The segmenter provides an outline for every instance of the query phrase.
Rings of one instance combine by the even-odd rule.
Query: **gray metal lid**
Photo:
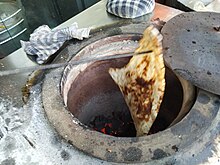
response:
[[[167,22],[162,29],[163,40],[164,54],[164,59],[168,66],[185,79],[190,81],[196,86],[213,93],[220,95],[220,13],[202,12],[188,12],[176,16]]]

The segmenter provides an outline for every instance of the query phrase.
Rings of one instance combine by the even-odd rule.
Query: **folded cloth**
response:
[[[76,22],[69,27],[61,29],[52,30],[46,25],[41,26],[36,29],[30,36],[30,37],[29,41],[20,41],[21,45],[25,52],[29,55],[37,56],[36,61],[38,64],[42,64],[46,62],[49,58],[52,55],[63,45],[65,41],[75,38],[81,40],[84,38],[88,38],[89,36],[90,28],[86,28],[78,29],[78,26]]]
[[[107,3],[106,8],[108,12],[117,16],[124,18],[134,18],[142,16],[146,14],[148,14],[152,12],[155,6],[155,1],[153,0],[108,0]]]

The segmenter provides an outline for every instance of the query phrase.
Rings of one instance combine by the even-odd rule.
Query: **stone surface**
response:
[[[164,54],[164,58],[166,62],[170,67],[173,70],[180,75],[180,76],[194,84],[196,86],[200,88],[219,95],[220,93],[220,67],[219,63],[220,61],[219,54],[218,50],[220,41],[219,32],[216,28],[218,28],[219,24],[220,14],[213,12],[187,12],[178,15],[167,22],[163,27],[161,31],[163,38]]]

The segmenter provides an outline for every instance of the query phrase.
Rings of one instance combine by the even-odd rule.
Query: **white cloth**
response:
[[[55,53],[64,43],[64,42],[73,38],[75,38],[81,40],[84,38],[88,38],[89,36],[90,28],[85,28],[79,29],[77,23],[75,23],[71,26],[66,28],[54,30],[52,30],[46,25],[41,26],[36,29],[30,36],[30,37],[29,41],[20,41],[23,49],[29,55],[33,55],[37,56],[36,61],[38,64],[42,64],[47,61],[49,57]]]

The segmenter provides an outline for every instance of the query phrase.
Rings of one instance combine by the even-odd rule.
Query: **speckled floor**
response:
[[[12,103],[8,100],[1,100],[0,107],[0,159],[1,165],[46,165],[55,165],[66,164],[64,165],[73,164],[92,164],[96,165],[104,163],[102,161],[86,155],[79,151],[75,149],[69,144],[65,142],[56,134],[54,130],[50,125],[47,120],[41,106],[40,91],[33,89],[34,93],[32,100],[34,104],[30,107],[31,106],[27,105],[23,108],[18,108],[14,107]]]

